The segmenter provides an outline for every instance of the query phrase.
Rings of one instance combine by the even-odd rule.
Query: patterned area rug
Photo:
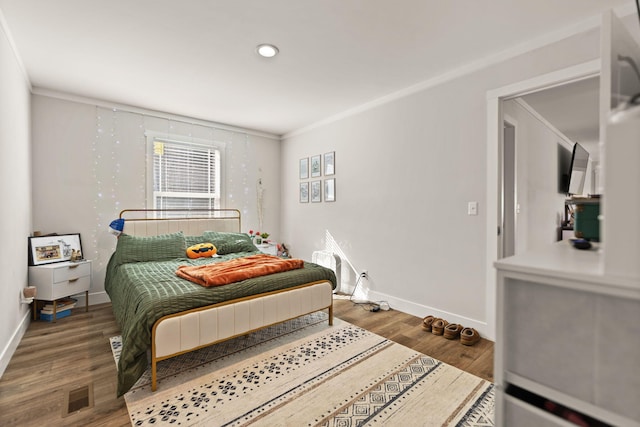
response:
[[[150,392],[149,381],[143,377],[125,397],[133,426],[161,425],[246,426],[366,426],[370,425],[401,426],[493,426],[494,386],[489,382],[336,318],[332,327],[319,320],[324,313],[317,313],[222,344],[223,349],[208,348],[209,353],[192,358],[184,355],[158,363],[164,374],[155,393]],[[118,350],[118,338],[114,336],[111,348]]]
[[[319,327],[327,328],[327,322],[328,316],[326,312],[320,311],[271,326],[251,334],[242,336],[192,352],[173,358],[158,362],[157,369],[158,384],[168,378],[189,372],[201,373],[200,368],[204,365],[220,359],[226,359],[239,351],[246,355],[252,351],[259,351],[263,349],[277,347],[280,343],[303,336],[309,331]],[[116,366],[119,360],[122,344],[121,336],[110,337],[111,347]],[[130,390],[132,391],[151,384],[150,355],[149,356],[149,368]]]

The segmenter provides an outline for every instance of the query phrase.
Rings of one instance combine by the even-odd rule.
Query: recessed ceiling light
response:
[[[262,44],[258,45],[256,50],[259,55],[266,58],[270,58],[275,56],[277,55],[279,51],[277,47],[273,45],[269,44]]]

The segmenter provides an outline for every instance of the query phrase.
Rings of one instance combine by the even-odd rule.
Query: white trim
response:
[[[487,100],[487,157],[486,223],[486,290],[485,295],[486,321],[490,330],[488,336],[495,341],[496,334],[496,274],[493,264],[497,258],[499,248],[497,236],[497,229],[501,219],[499,213],[500,172],[499,148],[501,144],[502,132],[502,103],[498,97],[492,97]]]
[[[491,90],[487,92],[486,99],[497,98],[501,98],[506,99],[518,97],[545,89],[552,88],[570,82],[582,80],[597,76],[600,73],[601,59],[595,59],[593,60],[555,71],[522,81]]]
[[[110,303],[111,301],[106,291],[101,291],[93,293],[90,292],[89,297],[90,306],[106,303]],[[85,293],[81,292],[83,293],[72,296],[77,300],[76,307],[81,307],[86,306],[86,302]]]
[[[581,22],[530,40],[498,53],[470,63],[435,77],[360,105],[301,128],[282,135],[282,140],[297,136],[315,129],[371,109],[442,84],[518,56],[562,40],[600,27],[602,22],[601,15],[596,15]],[[634,5],[626,5],[615,9],[617,15],[622,17],[637,13]]]
[[[2,377],[12,357],[29,327],[31,320],[32,311],[30,307],[23,315],[21,320],[8,343],[7,344],[0,355],[0,378]],[[110,303],[110,299],[105,291],[99,291],[101,292],[91,293],[89,296],[90,305],[94,305],[106,303]],[[73,296],[78,299],[78,307],[85,306],[86,304],[85,293],[83,293]]]
[[[146,189],[147,209],[155,209],[154,174],[153,162],[154,152],[153,144],[156,139],[170,143],[201,146],[205,148],[217,150],[219,152],[217,168],[221,172],[217,183],[218,187],[218,192],[219,208],[225,208],[226,193],[225,186],[222,184],[226,182],[226,159],[227,155],[226,151],[227,143],[213,139],[196,138],[178,133],[169,134],[152,130],[145,130],[144,134],[146,139],[146,153],[147,153],[145,165],[146,169],[145,175],[146,179]]]
[[[488,323],[469,318],[428,306],[420,304],[390,295],[370,290],[367,293],[367,300],[373,302],[384,301],[388,302],[391,308],[423,319],[427,315],[432,315],[436,317],[447,319],[448,323],[456,323],[461,324],[465,327],[470,327],[476,329],[483,338],[494,340],[494,338],[490,338]]]
[[[272,139],[280,141],[280,136],[274,134],[243,128],[223,124],[211,121],[174,114],[123,104],[113,102],[106,100],[101,100],[68,93],[65,93],[39,87],[32,88],[32,94],[44,96],[105,108],[118,110],[133,113],[190,124],[214,128],[220,130],[235,132]]]
[[[14,40],[2,10],[0,10],[0,29],[5,35],[13,53],[17,63],[20,69],[29,90],[32,91],[32,87],[30,79],[23,62],[21,56],[18,51]]]
[[[30,308],[23,315],[21,320],[8,343],[7,344],[0,355],[0,378],[2,377],[11,359],[28,328],[30,324],[31,314],[32,312]]]
[[[499,147],[501,142],[503,118],[502,109],[502,100],[512,98],[543,89],[558,86],[572,81],[576,81],[596,76],[600,73],[601,60],[597,59],[502,87],[487,92],[487,133],[486,186],[486,219],[486,317],[488,328],[487,335],[490,339],[495,340],[496,328],[496,272],[494,265],[498,255],[498,245],[496,232],[500,219],[498,208],[499,176]]]
[[[567,149],[572,149],[573,145],[573,141],[572,141],[552,124],[546,119],[542,116],[522,98],[518,97],[513,100],[543,125],[556,134],[557,137],[561,139],[561,141]]]

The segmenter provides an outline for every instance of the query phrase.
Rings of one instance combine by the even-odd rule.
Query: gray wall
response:
[[[30,88],[19,59],[14,52],[1,24],[0,27],[0,106],[0,234],[4,243],[0,246],[0,299],[2,306],[0,313],[0,376],[3,372],[29,323],[29,305],[20,303],[21,290],[27,285],[28,272],[27,250],[28,238],[30,233],[32,208],[31,201],[30,96]]]
[[[450,80],[443,79],[420,91],[285,138],[282,159],[283,237],[290,242],[293,255],[309,258],[314,250],[336,248],[342,253],[349,271],[343,272],[348,287],[354,285],[357,272],[368,269],[370,280],[362,284],[370,299],[389,301],[392,307],[421,317],[432,314],[479,329],[482,334],[492,336],[494,325],[488,325],[487,300],[495,295],[488,295],[487,268],[486,239],[496,238],[487,234],[486,218],[487,176],[487,91],[594,59],[599,56],[598,31],[593,30]],[[300,158],[336,150],[336,203],[298,203],[298,162]],[[467,204],[470,200],[479,202],[479,216],[467,216]]]
[[[44,233],[80,233],[85,257],[92,260],[93,278],[89,297],[91,303],[109,301],[103,289],[106,264],[115,247],[116,239],[108,230],[109,224],[124,208],[146,208],[146,160],[147,146],[145,132],[149,131],[172,137],[184,136],[221,142],[225,145],[223,171],[226,188],[224,207],[239,209],[242,213],[242,232],[258,228],[256,183],[261,178],[265,191],[264,216],[264,231],[270,232],[276,239],[280,233],[279,182],[280,142],[278,138],[226,130],[201,122],[194,124],[159,114],[98,106],[87,100],[80,101],[35,94],[32,100],[34,205],[33,228]]]

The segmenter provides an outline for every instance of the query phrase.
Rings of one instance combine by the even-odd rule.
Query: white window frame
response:
[[[217,150],[219,154],[216,167],[219,171],[218,192],[218,208],[225,209],[225,173],[224,169],[225,143],[217,141],[195,138],[184,135],[172,135],[169,137],[165,134],[159,132],[147,131],[145,133],[147,146],[146,167],[146,207],[149,209],[157,209],[156,204],[156,193],[154,190],[154,142],[160,142],[173,143],[188,146],[198,146],[208,149]],[[164,192],[165,196],[198,198],[194,193],[178,193]]]

